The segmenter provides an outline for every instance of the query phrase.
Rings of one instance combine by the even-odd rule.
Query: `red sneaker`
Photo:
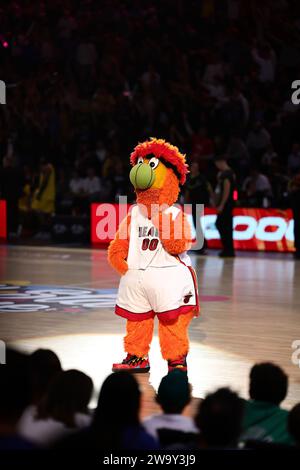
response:
[[[184,355],[174,360],[169,360],[168,363],[168,372],[170,372],[174,370],[180,370],[185,373],[187,373],[187,363],[186,359],[187,355]]]
[[[139,357],[135,355],[132,355],[128,353],[126,357],[122,362],[123,363],[114,363],[112,369],[113,372],[125,370],[123,371],[129,371],[135,373],[145,373],[149,372],[150,368],[150,365],[148,356]]]

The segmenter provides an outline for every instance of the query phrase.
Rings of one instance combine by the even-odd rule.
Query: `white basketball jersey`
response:
[[[177,266],[179,261],[176,257],[168,253],[164,248],[159,237],[158,229],[154,226],[151,220],[142,213],[136,204],[131,211],[131,218],[130,233],[129,250],[127,260],[129,269],[139,269],[144,270],[148,267],[168,267]],[[163,212],[165,214],[171,213],[173,221],[181,210],[172,205]],[[182,252],[178,257],[187,265],[191,265],[190,259],[186,252]]]

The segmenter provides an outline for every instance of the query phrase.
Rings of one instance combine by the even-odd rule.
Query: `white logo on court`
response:
[[[295,350],[292,354],[291,360],[294,365],[298,365],[300,369],[300,340],[295,340],[294,342],[293,340],[291,347]]]

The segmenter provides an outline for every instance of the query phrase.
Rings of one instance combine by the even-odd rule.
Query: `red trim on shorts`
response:
[[[186,265],[180,258],[178,255],[175,255],[175,256],[179,261],[182,264],[188,268],[191,274],[193,281],[195,293],[196,301],[196,305],[194,311],[195,317],[198,317],[200,313],[200,306],[199,299],[197,282],[197,278],[196,273],[193,267],[191,266]]]
[[[161,320],[169,320],[167,321],[175,320],[179,315],[186,314],[197,308],[197,305],[183,305],[179,307],[178,308],[162,312],[157,312],[157,317]]]
[[[137,313],[129,311],[117,305],[115,307],[115,313],[120,316],[129,320],[134,321],[140,321],[155,317],[153,310],[151,310],[147,312],[141,313]]]
[[[192,276],[194,287],[196,299],[196,306],[194,311],[195,317],[198,317],[200,313],[200,308],[199,297],[198,292],[197,279],[195,271],[192,266],[187,266]]]

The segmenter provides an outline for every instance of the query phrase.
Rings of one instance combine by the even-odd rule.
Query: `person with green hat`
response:
[[[199,431],[192,418],[183,415],[184,410],[191,400],[191,388],[186,374],[179,370],[174,370],[162,378],[156,397],[156,401],[160,406],[162,410],[161,414],[152,415],[144,420],[143,425],[147,432],[155,438],[159,440],[162,446],[171,445],[175,443],[187,443],[195,440],[198,435]]]

